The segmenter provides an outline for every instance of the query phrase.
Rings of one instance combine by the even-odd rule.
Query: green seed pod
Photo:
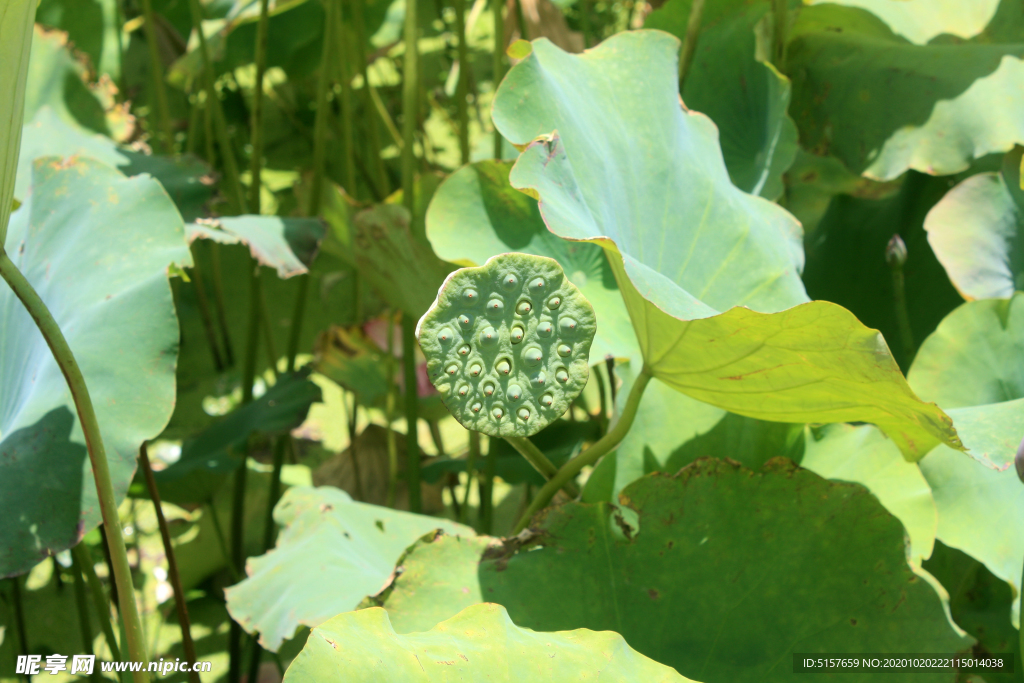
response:
[[[466,427],[495,437],[531,436],[562,415],[585,385],[589,375],[589,352],[596,330],[596,319],[592,306],[573,284],[567,280],[559,264],[551,258],[509,252],[492,258],[483,267],[463,268],[450,274],[440,289],[435,302],[419,322],[416,333],[427,360],[427,373],[450,411]]]

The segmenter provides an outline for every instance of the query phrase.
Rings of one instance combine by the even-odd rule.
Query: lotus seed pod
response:
[[[465,427],[493,436],[531,436],[562,415],[587,382],[589,374],[589,352],[597,326],[592,306],[565,276],[557,262],[549,258],[513,253],[494,257],[481,267],[459,269],[448,276],[433,305],[418,323],[417,335],[427,360],[428,375],[445,400],[445,405]]]

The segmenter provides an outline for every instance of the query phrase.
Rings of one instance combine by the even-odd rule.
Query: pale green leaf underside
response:
[[[283,218],[276,216],[243,215],[216,219],[187,225],[187,234],[190,242],[196,239],[208,239],[224,244],[235,244],[240,242],[248,246],[253,257],[260,265],[275,268],[280,279],[308,273],[308,266],[313,260],[325,231],[325,227],[318,218]]]
[[[385,584],[402,552],[420,536],[438,528],[452,534],[473,535],[467,527],[445,520],[352,501],[345,492],[329,487],[314,488],[299,487],[288,490],[275,508],[274,519],[282,528],[274,550],[247,562],[248,578],[226,590],[227,606],[232,617],[248,631],[258,632],[262,646],[275,652],[283,640],[290,638],[299,625],[317,626],[337,614],[354,609],[365,596],[376,594]]]
[[[286,683],[311,683],[332,680],[357,682],[398,681],[413,683],[521,683],[563,683],[567,681],[597,680],[609,683],[684,683],[691,680],[631,649],[618,633],[583,630],[538,633],[515,626],[502,606],[485,603],[471,606],[427,632],[404,635],[395,634],[385,610],[377,607],[340,615],[312,631],[304,649],[288,668],[285,678]]]
[[[1001,173],[981,173],[968,178],[949,191],[931,210],[925,218],[924,227],[928,234],[929,243],[958,291],[967,299],[1010,298],[1016,290],[1024,290],[1024,193],[1020,188],[1021,150],[1006,155]]]
[[[597,324],[592,305],[566,277],[555,259],[520,253],[506,253],[491,258],[483,266],[459,269],[450,275],[439,290],[435,301],[417,325],[417,337],[427,361],[427,375],[442,396],[446,406],[463,426],[493,436],[531,436],[562,415],[586,385],[589,375],[589,354]]]
[[[88,385],[104,441],[116,496],[123,497],[133,476],[139,444],[158,435],[169,421],[175,400],[175,369],[180,335],[167,274],[170,265],[191,265],[180,215],[160,185],[149,177],[126,178],[114,169],[92,160],[64,160],[49,158],[36,161],[31,194],[12,218],[5,249],[49,308],[65,336]],[[101,521],[95,484],[76,410],[63,377],[37,327],[8,287],[0,287],[0,458],[0,516],[9,521],[0,534],[0,575],[26,571],[46,556],[70,547]],[[139,240],[139,227],[144,225],[146,238]]]
[[[4,95],[0,100],[0,171],[0,245],[4,242],[14,194],[14,187],[21,135],[25,93],[31,43],[35,3],[30,0],[8,0],[0,9],[0,90]]]
[[[782,208],[734,188],[726,173],[713,128],[704,116],[685,113],[678,104],[675,66],[678,41],[657,31],[620,34],[581,56],[567,55],[543,40],[535,41],[533,53],[511,70],[496,98],[495,121],[514,144],[529,144],[512,170],[511,185],[539,196],[541,213],[552,232],[567,239],[593,241],[605,248],[629,312],[644,360],[658,379],[692,397],[742,415],[784,422],[874,422],[896,441],[907,458],[917,459],[941,441],[959,447],[950,419],[935,406],[922,403],[908,387],[879,333],[864,327],[844,308],[825,302],[808,303],[798,274],[803,261],[798,224]],[[606,103],[601,109],[584,104],[596,99]]]
[[[820,4],[824,2],[861,8],[871,12],[887,23],[894,32],[919,45],[927,44],[932,38],[944,34],[954,35],[966,39],[972,38],[983,31],[994,16],[1001,0],[971,0],[967,2],[960,0],[803,0],[808,5]]]

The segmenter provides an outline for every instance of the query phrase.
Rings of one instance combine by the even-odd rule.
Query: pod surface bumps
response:
[[[483,266],[460,269],[450,274],[438,292],[437,299],[419,322],[416,335],[427,360],[427,373],[453,415],[467,428],[498,437],[533,435],[562,415],[587,383],[589,372],[589,352],[596,330],[596,316],[590,303],[565,276],[558,262],[550,258],[511,252],[490,258]]]

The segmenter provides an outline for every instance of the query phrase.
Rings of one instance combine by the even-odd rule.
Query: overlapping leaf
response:
[[[883,180],[894,179],[910,168],[936,176],[964,171],[974,159],[993,152],[1005,152],[1024,139],[1024,61],[1024,43],[985,44],[941,42],[918,46],[895,34],[882,20],[859,8],[824,4],[803,9],[792,31],[786,69],[794,76],[792,108],[803,147],[818,154],[838,156],[852,171]],[[933,7],[922,13],[936,15]]]
[[[966,299],[1010,298],[1015,290],[1024,290],[1024,191],[1020,186],[1021,147],[1006,155],[1000,173],[982,173],[967,178],[947,193],[927,215],[924,225],[929,242],[956,288]]]
[[[91,160],[65,161],[45,159],[36,162],[32,193],[12,218],[5,250],[43,298],[64,333],[90,389],[107,452],[115,493],[122,498],[131,480],[139,444],[158,435],[167,423],[175,401],[174,372],[179,334],[167,273],[171,265],[187,265],[190,261],[179,214],[158,183],[149,178],[125,178],[114,169]],[[6,522],[0,530],[0,574],[21,573],[49,554],[70,547],[101,520],[96,489],[81,430],[66,383],[32,319],[7,287],[0,288],[0,326],[4,331],[0,347],[0,507]],[[139,225],[146,228],[146,240],[138,240]]]
[[[979,460],[975,461],[940,445],[918,463],[933,491],[939,514],[937,537],[947,545],[959,549],[982,562],[996,576],[1020,590],[1020,569],[1024,559],[1024,538],[1019,534],[1007,533],[1024,515],[1024,490],[1011,463],[1024,431],[1024,295],[1019,293],[1009,300],[991,299],[965,303],[948,316],[922,345],[909,374],[910,383],[921,395],[947,407],[961,429],[964,443]]]
[[[283,218],[272,216],[243,215],[202,221],[188,226],[187,233],[190,242],[196,239],[210,239],[223,244],[243,243],[248,246],[253,257],[260,265],[275,268],[279,277],[284,278],[307,273],[309,266],[316,254],[325,230],[323,223],[314,218]]]
[[[275,521],[283,526],[274,551],[249,561],[246,567],[248,578],[226,591],[228,609],[234,619],[250,632],[259,632],[261,645],[275,652],[283,640],[291,637],[298,625],[317,626],[336,614],[354,609],[365,596],[379,592],[386,582],[402,552],[420,536],[439,528],[451,534],[473,535],[469,528],[446,520],[355,502],[343,490],[325,488],[290,488],[274,510]]]
[[[609,683],[649,682],[654,683],[683,683],[690,681],[668,667],[651,660],[636,652],[616,633],[581,630],[555,633],[538,633],[516,626],[501,605],[483,604],[470,607],[425,633],[400,635],[395,632],[384,609],[375,608],[339,615],[312,631],[304,649],[287,671],[285,678],[289,683],[309,683],[335,678],[356,682],[387,680],[417,682],[494,681],[504,683],[519,681],[550,683],[598,678]]]
[[[617,35],[582,56],[567,55],[543,40],[508,74],[496,98],[494,117],[499,129],[513,144],[528,145],[511,173],[511,185],[540,197],[540,210],[550,230],[563,238],[596,242],[605,248],[632,320],[645,361],[658,379],[695,398],[749,417],[792,422],[869,421],[877,424],[898,443],[907,458],[917,459],[939,442],[959,445],[948,417],[935,406],[922,403],[907,386],[879,333],[862,326],[850,312],[827,302],[808,303],[798,274],[803,262],[798,223],[779,207],[734,188],[726,173],[713,127],[704,116],[681,111],[676,96],[676,39],[661,32],[644,31]]]
[[[948,34],[969,40],[981,33],[996,14],[1001,0],[974,0],[968,3],[958,0],[826,0],[834,4],[861,8],[871,12],[884,21],[895,32],[913,43],[923,45],[937,36]],[[825,0],[804,0],[808,5],[823,4]]]
[[[632,523],[608,505],[568,504],[548,511],[531,536],[508,540],[502,548],[444,538],[417,543],[403,559],[404,572],[383,597],[397,630],[427,627],[424,617],[452,613],[478,600],[503,604],[516,624],[542,631],[582,628],[616,630],[638,651],[704,682],[790,681],[792,652],[867,652],[886,647],[899,651],[957,651],[969,645],[948,621],[939,594],[907,565],[903,526],[863,487],[828,481],[782,460],[773,460],[758,473],[721,460],[706,459],[695,462],[675,476],[649,475],[623,490],[621,502],[637,515]],[[952,680],[948,671],[932,674],[892,674],[888,680]],[[809,681],[832,680],[825,674],[806,674]]]

